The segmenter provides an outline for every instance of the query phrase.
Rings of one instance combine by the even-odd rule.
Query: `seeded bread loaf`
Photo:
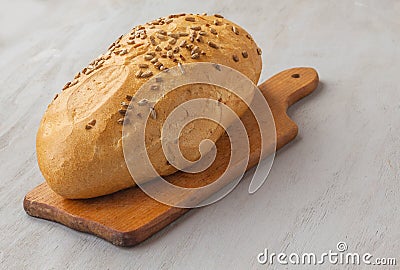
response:
[[[47,109],[40,125],[37,136],[37,156],[40,169],[49,186],[57,193],[66,198],[88,198],[108,194],[135,185],[124,160],[122,145],[122,126],[131,124],[123,120],[129,103],[136,92],[149,78],[166,69],[182,64],[196,62],[213,62],[231,67],[239,71],[257,83],[261,70],[261,51],[248,33],[242,28],[218,15],[205,15],[179,14],[166,17],[135,27],[127,34],[120,37],[109,47],[107,52],[96,59],[75,76],[54,99]],[[212,98],[223,102],[234,110],[237,115],[242,115],[247,108],[238,97],[219,87],[207,85],[191,85],[170,93],[161,99],[155,107],[157,118],[150,121],[146,136],[146,145],[150,158],[158,173],[168,175],[177,171],[167,161],[163,154],[160,142],[160,129],[165,118],[175,107],[186,100],[202,97]],[[193,161],[199,158],[198,146],[200,141],[207,138],[215,142],[225,132],[218,124],[207,120],[198,120],[191,123],[183,130],[180,140],[180,144],[183,155],[188,159]]]

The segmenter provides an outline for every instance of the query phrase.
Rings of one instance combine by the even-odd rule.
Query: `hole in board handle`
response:
[[[300,78],[300,74],[295,73],[297,74],[292,74],[291,77],[294,78]]]

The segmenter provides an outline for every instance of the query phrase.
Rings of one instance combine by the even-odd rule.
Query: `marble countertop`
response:
[[[3,269],[267,269],[257,262],[257,255],[266,248],[272,252],[311,252],[320,253],[335,249],[339,240],[347,243],[349,252],[372,253],[375,257],[397,257],[400,249],[400,87],[397,81],[400,71],[400,2],[363,0],[351,1],[200,1],[130,1],[124,0],[56,1],[18,0],[2,2],[0,12],[0,159],[0,232],[0,261]],[[263,50],[263,69],[261,81],[282,70],[295,66],[311,66],[318,70],[322,82],[317,91],[290,109],[290,116],[299,124],[299,134],[295,141],[278,153],[268,180],[256,194],[250,196],[247,191],[250,178],[249,174],[231,194],[216,204],[192,211],[145,242],[133,248],[119,248],[93,236],[71,230],[61,225],[30,217],[23,212],[22,201],[25,194],[43,181],[35,157],[35,134],[42,115],[51,99],[74,74],[103,51],[117,37],[136,25],[164,15],[181,12],[194,13],[219,13],[248,29]],[[344,269],[326,263],[324,269]],[[287,269],[274,264],[270,269]],[[297,269],[309,269],[306,265]]]

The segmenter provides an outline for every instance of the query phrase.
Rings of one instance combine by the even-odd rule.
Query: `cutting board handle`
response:
[[[275,75],[260,85],[259,88],[268,101],[269,105],[274,116],[277,136],[277,149],[279,149],[295,138],[298,132],[298,127],[294,121],[287,115],[287,111],[288,107],[309,94],[317,88],[319,81],[319,76],[315,69],[307,67],[299,67],[285,70]]]

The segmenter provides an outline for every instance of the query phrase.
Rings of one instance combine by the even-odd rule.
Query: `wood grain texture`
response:
[[[188,209],[176,208],[162,204],[150,198],[137,187],[128,189],[109,195],[91,199],[81,200],[71,200],[65,199],[53,192],[45,182],[26,194],[24,201],[24,209],[29,215],[58,222],[76,230],[90,233],[98,236],[116,245],[123,246],[130,246],[138,244],[166,226],[188,211]],[[279,73],[263,83],[259,87],[270,106],[275,122],[277,138],[277,149],[281,148],[295,138],[298,130],[296,124],[288,117],[286,112],[289,106],[309,94],[317,88],[319,80],[317,72],[311,68],[293,68]],[[229,137],[225,134],[217,143],[218,155],[214,163],[209,169],[197,174],[178,172],[166,178],[175,185],[197,187],[213,182],[225,169],[225,163],[229,160],[230,150]],[[248,169],[257,164],[260,156],[260,136],[256,122],[249,110],[241,119],[247,130],[250,144],[250,156]]]

